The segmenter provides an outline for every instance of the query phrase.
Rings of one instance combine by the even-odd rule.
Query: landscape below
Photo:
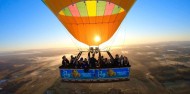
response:
[[[68,58],[72,54],[76,55],[78,51],[71,49],[55,49],[37,50],[33,50],[12,52],[8,52],[0,53],[0,94],[44,94],[42,93],[49,94],[96,94],[156,94],[160,94],[161,91],[164,94],[188,94],[190,91],[189,89],[190,85],[190,42],[166,42],[162,43],[149,44],[137,45],[133,45],[121,48],[113,49],[111,51],[113,55],[120,53],[120,54],[126,55],[129,59],[131,66],[130,81],[115,82],[103,83],[74,83],[62,82],[60,76],[58,67],[61,65],[61,57],[65,54]]]

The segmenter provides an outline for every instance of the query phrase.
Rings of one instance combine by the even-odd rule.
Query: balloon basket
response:
[[[94,83],[92,82],[97,83],[112,82],[125,81],[129,81],[130,67],[124,67],[120,68],[110,68],[94,69],[89,69],[88,72],[85,72],[84,69],[60,69],[60,73],[62,80],[62,82],[77,82],[86,83],[84,82],[89,83]]]
[[[125,66],[119,67],[113,66],[105,68],[100,67],[94,68],[83,69],[73,68],[60,68],[60,75],[62,79],[62,81],[67,82],[91,82],[107,82],[124,81],[129,81],[130,75],[130,64],[129,66]],[[114,63],[114,59],[112,55],[109,51],[100,51],[98,47],[90,47],[88,51],[80,51],[76,57],[74,61],[75,62],[79,61],[78,60],[81,56],[83,52],[88,52],[88,58],[92,57],[90,56],[92,55],[99,54],[98,58],[98,62],[100,62],[101,58],[101,52],[105,52],[109,55],[110,59],[110,62]]]

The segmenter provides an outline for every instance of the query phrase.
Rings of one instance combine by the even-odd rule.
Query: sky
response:
[[[77,48],[85,45],[80,44],[79,42],[72,37],[61,23],[51,11],[45,5],[41,0],[0,0],[0,51],[12,51],[17,50],[36,49],[59,48],[69,47],[73,47]],[[190,41],[190,0],[138,0],[131,9],[119,28],[110,41],[102,45],[105,46],[116,45],[123,44],[136,44],[149,43],[169,41]]]

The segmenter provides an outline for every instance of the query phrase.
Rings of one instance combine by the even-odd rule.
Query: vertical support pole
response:
[[[110,52],[108,50],[107,53],[108,54],[110,58],[112,63],[114,63],[114,59]]]
[[[90,50],[88,53],[88,64],[90,64]]]
[[[99,50],[99,54],[98,59],[101,59],[101,52]]]
[[[75,61],[79,61],[78,60],[82,54],[82,51],[80,51],[74,61],[75,64],[77,62]]]
[[[101,60],[101,52],[99,50],[98,54],[99,52],[98,59],[98,63],[100,66]]]

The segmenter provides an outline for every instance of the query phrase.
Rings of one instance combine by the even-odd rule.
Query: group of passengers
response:
[[[87,58],[84,58],[82,57],[78,60],[75,59],[77,58],[72,55],[71,56],[70,62],[66,57],[67,56],[63,56],[62,59],[63,59],[62,62],[62,66],[59,67],[62,68],[69,68],[82,69],[97,68],[107,68],[122,67],[129,67],[130,65],[127,57],[122,55],[120,56],[117,54],[116,54],[114,59],[111,62],[111,59],[105,58],[102,56],[97,60],[94,56],[93,54],[92,57],[87,60]]]

